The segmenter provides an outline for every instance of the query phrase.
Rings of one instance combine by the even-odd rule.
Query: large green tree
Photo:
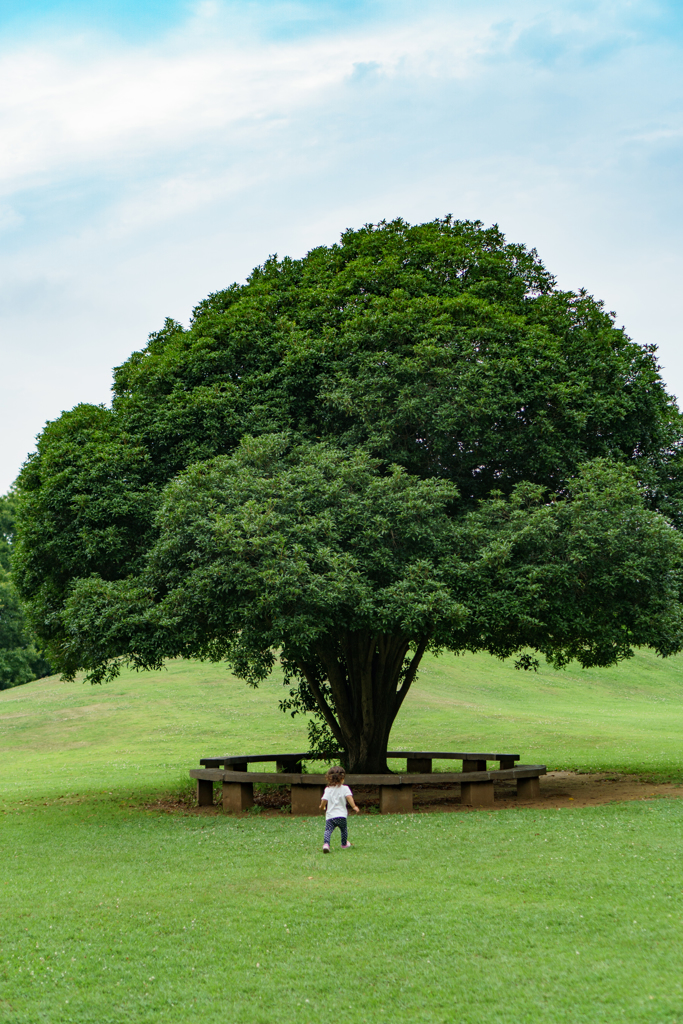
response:
[[[263,677],[278,652],[291,683],[290,708],[317,710],[324,727],[355,768],[384,768],[389,730],[426,649],[487,650],[504,656],[518,651],[525,665],[540,651],[557,664],[575,656],[584,664],[610,664],[644,643],[666,655],[680,649],[681,418],[659,377],[654,350],[633,343],[594,298],[558,290],[534,251],[507,243],[497,228],[446,219],[412,227],[399,220],[344,233],[339,245],[315,249],[300,261],[269,259],[246,283],[212,295],[195,309],[189,330],[171,320],[116,372],[112,408],[80,406],[47,427],[21,475],[20,538],[14,572],[39,635],[67,675],[84,668],[101,680],[122,661],[150,667],[175,654],[228,659],[251,683]]]

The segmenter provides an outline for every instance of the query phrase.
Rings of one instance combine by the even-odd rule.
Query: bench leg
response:
[[[432,773],[432,759],[424,758],[407,758],[407,773]]]
[[[492,781],[483,781],[481,782],[466,782],[461,784],[461,804],[471,806],[492,806],[494,803],[494,786]]]
[[[320,808],[320,803],[324,789],[324,787],[317,785],[292,784],[291,787],[291,814],[298,816],[316,816],[324,813]]]
[[[384,814],[395,813],[411,813],[413,810],[413,789],[412,785],[397,785],[393,786],[379,786],[380,797],[379,801],[380,813]]]
[[[224,810],[239,813],[249,809],[254,804],[253,793],[253,783],[247,783],[223,782],[222,793],[223,806]]]
[[[199,806],[213,806],[213,781],[202,779],[197,779],[197,801]]]
[[[539,801],[541,797],[540,790],[540,781],[538,777],[533,777],[529,778],[519,778],[517,781],[517,798],[521,801],[528,801],[532,802]]]

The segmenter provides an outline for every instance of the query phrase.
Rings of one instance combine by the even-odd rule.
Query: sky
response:
[[[152,2],[0,1],[0,494],[8,490],[45,423],[79,402],[109,403],[112,371],[170,316],[186,324],[194,305],[211,292],[243,279],[272,253],[300,257],[316,245],[334,243],[344,229],[399,216],[415,223],[446,215],[498,224],[509,239],[535,248],[562,288],[584,288],[600,299],[637,342],[658,345],[663,376],[671,393],[683,397],[683,351],[679,308],[683,291],[683,3],[642,0],[420,0],[349,0]]]

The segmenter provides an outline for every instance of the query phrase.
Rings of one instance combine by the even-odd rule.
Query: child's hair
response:
[[[337,786],[341,785],[343,783],[345,776],[345,771],[343,767],[339,766],[331,766],[326,773],[326,780],[328,785]]]

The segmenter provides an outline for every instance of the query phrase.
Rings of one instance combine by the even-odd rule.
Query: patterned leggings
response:
[[[342,846],[346,846],[348,841],[347,834],[347,817],[337,817],[335,818],[326,819],[324,838],[324,843],[329,844],[334,829],[338,827],[340,829]]]

